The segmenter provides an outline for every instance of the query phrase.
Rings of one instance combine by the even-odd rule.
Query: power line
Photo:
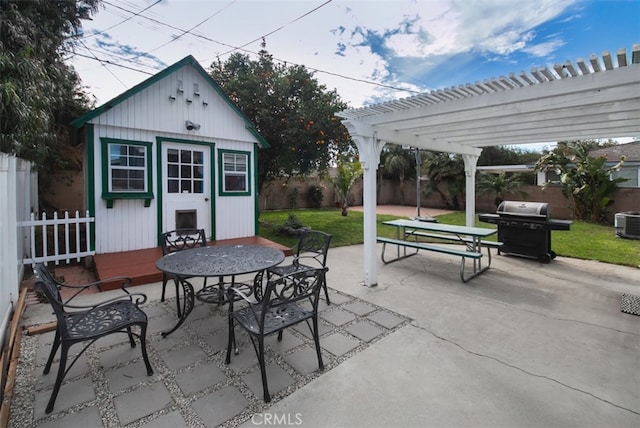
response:
[[[266,34],[252,40],[236,48],[226,52],[219,56],[224,56],[233,52],[236,50],[243,48],[257,41],[264,39],[268,36],[273,34],[283,29],[287,26],[294,23],[316,11],[325,6],[334,0],[327,0],[326,2],[307,12],[291,21],[290,22],[279,27]]]
[[[100,62],[101,63],[107,64],[111,66],[114,66],[141,73],[146,74],[152,76],[155,74],[150,72],[124,65],[107,60],[103,59],[100,59],[96,57],[74,52],[74,56],[78,56],[84,58]]]
[[[103,34],[108,31],[132,19],[136,16],[140,16],[144,12],[150,9],[154,6],[161,2],[163,0],[157,0],[157,1],[143,9],[138,12],[132,12],[131,11],[132,15],[121,21],[107,28],[91,34],[81,37],[84,39],[94,37],[99,34]],[[108,4],[112,4],[105,1]]]
[[[84,42],[85,41],[80,40],[80,43],[91,52],[92,56],[97,60],[101,62],[101,65],[117,80],[126,88],[126,86],[123,81],[110,70],[106,66],[103,62],[99,60],[99,58],[92,52],[88,48]]]
[[[260,53],[243,48],[248,45],[269,35],[271,35],[291,24],[307,16],[323,7],[334,0],[329,0],[298,17],[288,23],[277,28],[268,33],[240,46],[235,46],[216,40],[204,35],[191,32],[196,28],[216,15],[237,1],[235,0],[231,3],[219,10],[211,16],[195,26],[187,30],[172,25],[154,18],[145,15],[142,13],[159,2],[156,2],[143,10],[136,12],[114,4],[108,1],[103,1],[104,3],[133,15],[132,17],[137,16],[182,33],[181,35],[162,45],[148,52],[153,52],[165,46],[186,34],[190,34],[195,37],[224,46],[231,48],[229,51],[217,56],[218,57],[226,55],[235,51],[240,51],[256,55]],[[405,88],[401,88],[394,86],[364,79],[347,76],[342,74],[311,67],[293,62],[288,60],[272,57],[275,60],[287,64],[304,67],[315,72],[333,76],[343,79],[362,83],[383,88],[412,93],[418,94],[422,92]],[[119,64],[114,62],[75,53],[76,55],[110,65],[146,74],[152,75],[152,73]],[[129,61],[140,57],[140,55],[133,58],[128,58],[113,54],[115,56],[119,56],[122,60]],[[108,30],[102,30],[97,33],[102,33]],[[85,48],[91,51],[85,44]]]
[[[192,31],[203,24],[211,19],[238,1],[234,0],[228,4],[200,22],[187,30],[183,30],[181,34],[173,38],[167,42],[149,51],[148,54],[156,51],[167,45],[176,41],[186,34],[191,34],[196,36]]]

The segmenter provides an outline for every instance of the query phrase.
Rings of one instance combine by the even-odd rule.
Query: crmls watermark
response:
[[[297,426],[302,425],[302,415],[299,413],[291,414],[293,413],[284,413],[280,414],[276,413],[260,413],[258,414],[254,414],[251,419],[252,423],[256,425],[275,426]]]

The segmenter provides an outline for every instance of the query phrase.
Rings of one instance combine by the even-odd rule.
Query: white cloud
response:
[[[549,57],[566,43],[561,33],[550,38],[537,32],[537,26],[559,17],[579,0],[378,0],[336,0],[306,15],[322,2],[241,0],[237,1],[166,0],[142,13],[150,20],[108,5],[96,15],[94,21],[86,22],[87,29],[109,29],[100,37],[88,38],[86,42],[98,57],[118,58],[106,54],[134,56],[142,52],[148,53],[148,58],[139,58],[135,64],[119,61],[124,65],[154,73],[188,55],[192,55],[206,68],[222,53],[225,61],[232,46],[245,46],[237,52],[252,54],[260,49],[260,35],[266,35],[267,50],[276,58],[331,73],[317,73],[316,77],[330,89],[334,89],[354,106],[391,95],[395,98],[438,84],[424,79],[431,72],[446,70],[457,55],[456,67],[472,68],[470,62],[499,60],[505,64],[513,63],[513,53],[522,53],[535,58]],[[110,66],[108,70],[87,58],[75,58],[73,62],[102,103],[150,75]],[[134,2],[112,0],[114,4],[137,12],[144,7]],[[405,93],[356,81],[357,79],[377,82],[409,90]],[[110,43],[100,47],[95,44],[100,39]]]
[[[522,49],[524,53],[525,52],[535,57],[540,57],[542,58],[547,57],[566,43],[562,40],[557,39],[541,43],[531,45]]]

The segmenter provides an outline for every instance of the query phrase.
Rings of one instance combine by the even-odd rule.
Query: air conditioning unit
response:
[[[615,213],[614,224],[616,232],[616,236],[632,239],[640,239],[640,211],[633,212]]]

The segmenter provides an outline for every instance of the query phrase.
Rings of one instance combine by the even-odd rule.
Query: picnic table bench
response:
[[[397,228],[397,239],[378,237],[376,241],[383,244],[381,256],[383,263],[387,264],[415,255],[421,250],[436,252],[461,257],[460,274],[461,282],[466,282],[487,270],[491,265],[491,248],[499,249],[502,243],[484,240],[482,238],[490,236],[498,232],[494,229],[470,227],[399,219],[398,220],[386,221],[382,223]],[[418,242],[418,237],[451,241],[464,244],[467,249],[461,249],[447,245],[439,245],[435,243]],[[397,246],[395,258],[388,259],[385,256],[387,244]],[[473,267],[470,275],[465,275],[466,259],[473,259]],[[482,247],[487,248],[487,265],[482,267]],[[407,252],[408,248],[416,250]]]

